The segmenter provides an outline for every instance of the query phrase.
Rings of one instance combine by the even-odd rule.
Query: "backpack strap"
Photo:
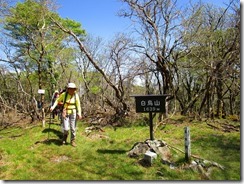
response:
[[[64,106],[66,102],[67,96],[68,95],[67,91],[65,91],[65,95],[62,107],[62,111],[64,108]]]

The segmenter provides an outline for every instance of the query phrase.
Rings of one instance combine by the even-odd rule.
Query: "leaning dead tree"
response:
[[[70,29],[68,29],[65,27],[63,25],[53,18],[51,18],[55,25],[65,33],[66,33],[72,37],[73,37],[75,41],[78,45],[81,52],[84,53],[87,58],[98,72],[102,75],[103,78],[106,82],[113,90],[118,103],[116,104],[115,104],[107,98],[104,95],[103,97],[106,103],[115,110],[115,114],[114,114],[110,117],[113,117],[112,121],[116,121],[120,118],[122,118],[127,114],[128,108],[124,98],[124,94],[122,90],[113,83],[104,71],[97,63],[96,61],[89,52],[84,45],[78,36]]]

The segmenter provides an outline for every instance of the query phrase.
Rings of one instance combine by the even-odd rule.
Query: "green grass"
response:
[[[150,137],[148,126],[140,126],[120,127],[115,130],[110,127],[103,128],[104,132],[94,132],[87,136],[85,132],[87,125],[82,122],[78,122],[77,139],[77,148],[70,145],[60,145],[61,132],[58,123],[50,125],[50,130],[47,124],[45,128],[40,125],[29,128],[12,128],[0,130],[0,180],[206,180],[198,170],[188,169],[183,169],[179,166],[186,164],[184,158],[185,154],[171,148],[172,159],[179,167],[172,169],[167,165],[163,164],[159,157],[155,161],[151,167],[145,167],[140,164],[140,158],[128,158],[127,153],[136,142],[144,141]],[[191,137],[191,153],[205,159],[216,162],[225,167],[225,169],[213,168],[210,176],[210,180],[240,180],[241,175],[240,136],[240,132],[231,132],[227,133],[211,128],[204,122],[177,122],[173,124],[167,124],[158,128],[154,133],[154,138],[166,141],[167,144],[175,147],[184,150],[184,127],[189,125]]]

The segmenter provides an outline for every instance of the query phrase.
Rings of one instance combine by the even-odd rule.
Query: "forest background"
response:
[[[39,162],[39,158],[45,161],[50,170],[42,169],[53,176],[53,169],[49,159],[43,158],[43,150],[48,151],[50,156],[57,151],[58,142],[47,149],[48,142],[43,141],[44,145],[35,143],[40,149],[35,150],[36,162],[32,159],[28,145],[32,148],[34,140],[38,140],[43,137],[41,121],[44,127],[49,115],[49,109],[52,95],[54,91],[64,89],[69,81],[76,83],[84,118],[79,126],[81,131],[91,124],[109,132],[110,141],[97,141],[98,147],[93,146],[93,140],[88,141],[89,137],[82,135],[78,142],[88,147],[78,147],[79,151],[75,157],[69,157],[83,163],[80,157],[86,149],[95,153],[102,148],[115,149],[112,143],[119,142],[124,151],[139,138],[143,140],[147,136],[145,128],[149,121],[146,113],[135,113],[135,102],[132,95],[159,95],[167,94],[165,107],[166,113],[153,113],[155,131],[160,127],[160,137],[163,131],[164,139],[170,140],[175,147],[182,144],[177,138],[181,136],[179,128],[190,124],[195,145],[193,150],[204,156],[215,159],[226,165],[231,165],[228,170],[213,177],[222,180],[240,179],[240,154],[241,78],[241,22],[241,9],[240,2],[236,0],[227,1],[221,7],[201,2],[188,3],[180,7],[177,1],[165,0],[119,0],[124,6],[118,12],[118,16],[132,22],[131,33],[117,33],[106,41],[99,37],[95,37],[82,27],[82,23],[68,18],[62,18],[58,12],[59,4],[54,0],[28,0],[24,1],[0,0],[0,118],[1,143],[2,147],[0,155],[2,177],[19,179],[30,178],[25,169],[26,161],[33,164],[37,173],[43,164]],[[189,179],[193,176],[179,175],[177,170],[174,176],[170,170],[168,179],[183,178]],[[112,167],[106,167],[104,179],[117,178],[106,174],[117,170]],[[95,154],[94,158],[99,158],[99,164],[104,165],[113,157],[99,157]],[[122,179],[131,179],[132,175],[126,175],[123,166],[120,171]],[[135,125],[144,125],[134,130],[134,134],[126,128]],[[130,162],[127,166],[134,167],[134,162],[123,157],[122,163]],[[14,130],[20,126],[24,127],[17,136]],[[63,153],[69,150],[68,146],[58,148]],[[158,179],[155,173],[145,179]],[[23,130],[28,129],[32,130],[24,136]],[[101,174],[91,179],[101,179]],[[100,168],[92,164],[92,171],[95,166],[101,172]],[[23,169],[23,173],[19,174],[19,169]],[[34,171],[31,179],[36,177]],[[39,179],[49,175],[43,174]],[[124,164],[115,161],[119,166]],[[149,176],[144,174],[145,170],[140,176]],[[59,130],[53,131],[60,135]],[[72,149],[68,154],[73,155]],[[20,139],[14,141],[18,135]],[[23,147],[23,142],[28,146]],[[157,163],[160,169],[161,163]],[[136,164],[135,170],[139,170]],[[70,179],[68,175],[65,179]],[[36,153],[40,153],[40,157]]]
[[[240,37],[241,33],[240,18],[240,1],[232,0],[220,7],[199,2],[179,8],[176,1],[167,0],[157,1],[142,1],[120,0],[127,7],[118,11],[118,16],[128,19],[134,23],[133,32],[129,34],[118,33],[106,45],[101,38],[90,35],[82,27],[80,23],[70,19],[60,17],[57,11],[58,6],[55,1],[47,0],[31,0],[15,3],[9,0],[1,0],[1,18],[0,43],[1,55],[0,82],[2,87],[0,91],[1,119],[0,126],[7,126],[12,124],[16,121],[16,117],[29,118],[31,122],[42,120],[47,112],[53,92],[58,89],[63,89],[69,80],[76,83],[78,87],[78,92],[82,102],[82,112],[85,117],[91,117],[95,119],[100,119],[102,124],[107,125],[120,126],[127,123],[126,118],[134,115],[134,100],[130,95],[137,94],[166,94],[170,95],[166,100],[166,113],[159,115],[158,122],[176,113],[198,119],[205,118],[229,118],[239,121],[241,100],[240,91]],[[45,94],[37,93],[44,88]]]

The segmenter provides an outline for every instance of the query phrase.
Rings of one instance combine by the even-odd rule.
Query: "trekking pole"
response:
[[[48,136],[48,141],[49,139],[50,129],[50,125],[52,122],[52,112],[50,112],[50,119],[49,123]]]

